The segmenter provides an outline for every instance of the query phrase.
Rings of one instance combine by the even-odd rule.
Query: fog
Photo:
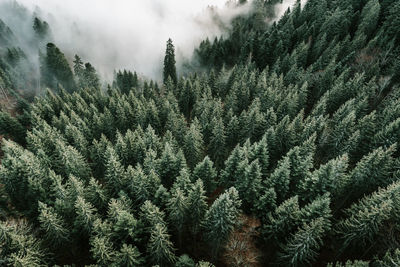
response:
[[[85,61],[91,62],[105,79],[111,79],[114,70],[124,68],[136,71],[141,74],[154,79],[160,79],[166,42],[170,37],[175,44],[178,70],[184,58],[190,58],[194,49],[201,41],[207,37],[213,38],[222,34],[232,18],[240,14],[247,14],[250,9],[250,3],[239,7],[232,4],[227,5],[225,0],[87,0],[18,0],[17,2],[26,7],[30,12],[34,12],[49,23],[55,44],[64,52],[70,61],[76,53]],[[20,26],[14,18],[10,17],[0,11],[2,17],[17,34],[19,30],[21,35],[25,35]],[[220,19],[218,21],[214,20],[217,14]],[[1,3],[9,0],[0,0]]]
[[[292,8],[296,1],[294,0],[282,0],[282,2],[276,5],[275,6],[275,18],[271,21],[276,21],[280,19],[288,9],[289,7],[292,11]],[[300,0],[302,9],[308,0]]]
[[[11,28],[19,40],[19,44],[27,54],[33,63],[38,63],[37,45],[32,45],[32,13],[49,23],[52,34],[52,40],[65,54],[71,63],[76,53],[85,61],[93,64],[104,80],[112,80],[114,70],[125,69],[136,71],[141,75],[157,80],[161,78],[162,65],[167,38],[172,39],[176,49],[177,68],[179,72],[185,59],[190,59],[194,50],[203,39],[223,35],[229,27],[231,20],[238,15],[250,14],[251,8],[251,0],[247,4],[239,6],[234,4],[235,0],[227,4],[227,0],[60,0],[17,0],[16,2],[27,8],[28,12],[19,10],[24,16],[15,16],[15,4],[12,12],[5,7],[14,0],[0,0],[0,16]],[[280,18],[288,8],[294,4],[295,0],[285,0],[275,6],[276,20]],[[45,44],[40,44],[44,50]]]

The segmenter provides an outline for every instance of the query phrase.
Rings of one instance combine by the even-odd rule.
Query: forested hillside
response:
[[[41,49],[40,83],[47,91],[31,101],[17,90],[24,70],[15,60],[24,60],[23,51],[8,46],[13,43],[12,32],[0,20],[0,85],[17,101],[12,112],[3,106],[0,115],[0,133],[3,137],[0,173],[0,265],[9,266],[202,266],[400,266],[400,2],[395,0],[310,0],[302,7],[299,1],[274,23],[274,6],[278,1],[253,0],[250,14],[237,16],[225,35],[215,39],[202,41],[187,67],[190,73],[183,75],[177,73],[173,40],[167,40],[162,82],[139,77],[134,70],[122,70],[115,73],[114,81],[104,88],[94,66],[77,56],[71,63],[54,43],[36,43]],[[50,39],[51,26],[36,17],[33,29]]]

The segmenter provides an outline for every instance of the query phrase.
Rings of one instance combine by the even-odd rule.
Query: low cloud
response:
[[[185,58],[191,57],[194,49],[201,41],[207,37],[213,38],[224,33],[223,26],[228,26],[232,18],[240,14],[248,13],[250,9],[250,4],[239,6],[226,4],[226,0],[102,0],[18,0],[19,3],[28,8],[29,12],[35,12],[50,24],[54,41],[67,56],[70,61],[75,54],[80,55],[84,60],[92,63],[98,70],[103,78],[111,79],[114,70],[124,68],[137,71],[138,73],[154,79],[160,79],[163,58],[167,39],[171,37],[175,45],[178,64]],[[17,20],[0,11],[2,17],[16,33],[21,32]],[[214,20],[216,13],[219,17],[218,23]],[[22,28],[27,29],[26,24]],[[220,25],[221,21],[225,25]]]

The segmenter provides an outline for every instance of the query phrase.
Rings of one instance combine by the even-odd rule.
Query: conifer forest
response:
[[[61,31],[51,18],[37,8],[33,10],[14,0],[0,0],[0,266],[170,266],[174,267],[263,266],[400,267],[400,0],[294,0],[279,14],[277,7],[287,0],[230,0],[230,9],[238,11],[227,20],[211,6],[212,21],[222,29],[216,36],[203,36],[184,60],[179,46],[172,37],[162,41],[162,57],[154,68],[161,70],[154,76],[123,66],[114,70],[108,78],[77,47],[74,54],[65,53],[57,38]],[[141,36],[125,36],[139,40],[146,36]],[[126,59],[135,55],[123,54]]]

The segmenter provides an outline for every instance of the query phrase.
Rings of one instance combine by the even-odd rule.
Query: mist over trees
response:
[[[173,38],[163,41],[165,56],[158,63],[164,71],[161,79],[153,80],[123,67],[115,71],[112,83],[102,80],[96,66],[77,54],[70,61],[52,38],[52,25],[38,16],[29,21],[33,47],[40,47],[40,75],[25,76],[32,62],[23,48],[14,46],[16,38],[10,27],[0,20],[0,137],[2,141],[0,157],[0,265],[13,266],[335,266],[400,266],[400,182],[399,178],[400,104],[399,39],[400,4],[396,1],[309,0],[303,6],[299,0],[279,18],[280,1],[255,0],[234,2],[238,7],[251,5],[250,12],[237,14],[224,34],[214,39],[205,38],[196,49],[184,72],[177,68],[177,46]],[[21,84],[30,84],[30,77],[45,90],[34,99],[20,92]]]

